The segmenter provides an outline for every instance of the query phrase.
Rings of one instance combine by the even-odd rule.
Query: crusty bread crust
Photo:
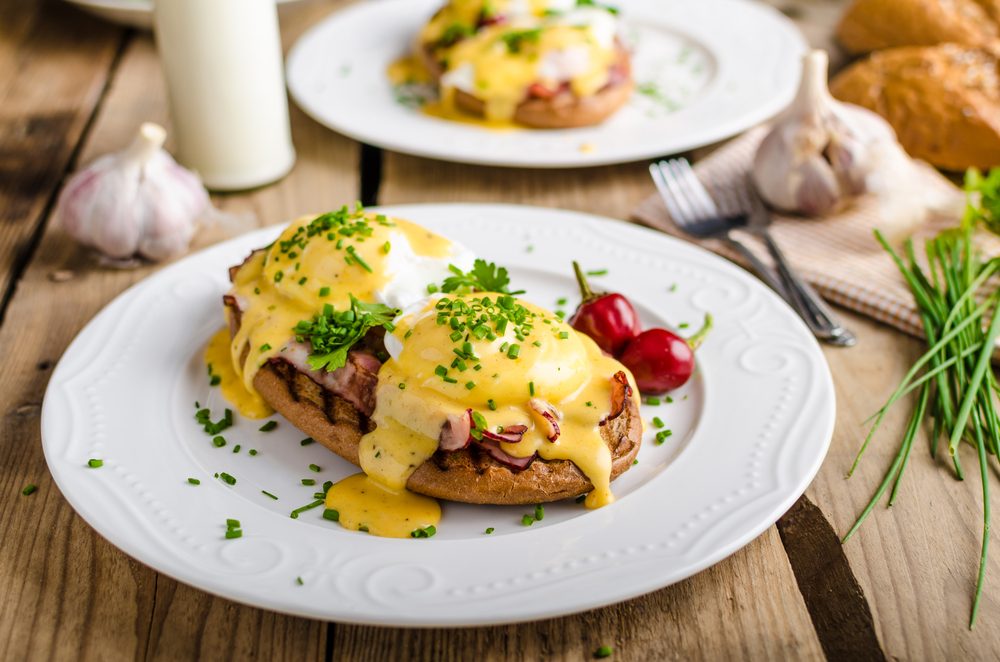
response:
[[[569,460],[548,461],[538,458],[525,470],[516,472],[471,446],[464,450],[452,452],[439,451],[413,473],[406,486],[412,491],[441,499],[480,504],[518,505],[555,501],[587,493],[594,487],[583,473]],[[294,425],[330,450],[354,464],[359,464],[358,449],[362,435],[375,425],[346,401],[320,387],[310,377],[284,362],[278,361],[266,364],[254,378],[254,386],[266,401]],[[622,414],[602,428],[602,436],[613,453],[612,480],[631,467],[640,447],[642,428],[638,406],[633,394]]]

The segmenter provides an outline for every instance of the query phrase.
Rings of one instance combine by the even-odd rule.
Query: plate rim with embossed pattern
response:
[[[742,269],[700,248],[646,228],[584,213],[513,205],[443,204],[383,207],[384,212],[407,218],[466,242],[489,259],[562,273],[561,263],[571,257],[612,267],[600,284],[627,292],[646,308],[657,305],[692,315],[712,309],[717,326],[700,352],[699,369],[704,376],[705,402],[688,445],[650,479],[613,505],[578,518],[497,537],[459,540],[393,541],[346,533],[331,544],[330,532],[258,510],[213,480],[196,493],[180,477],[190,471],[179,434],[166,434],[156,424],[125,435],[130,416],[146,421],[161,416],[183,369],[170,365],[172,347],[192,339],[145,338],[151,303],[175,308],[184,326],[182,305],[218,296],[229,264],[278,233],[276,225],[203,250],[163,269],[117,297],[79,333],[53,372],[42,408],[43,449],[54,480],[73,508],[101,535],[129,555],[174,579],[238,602],[300,616],[355,623],[412,627],[469,626],[535,620],[578,612],[629,599],[682,580],[729,556],[766,530],[800,497],[820,467],[832,437],[835,409],[832,378],[820,348],[808,330],[782,300]],[[226,542],[217,529],[224,513],[242,519],[249,535]],[[100,453],[106,458],[102,469],[86,469],[86,459]],[[150,376],[140,387],[126,379],[131,370]],[[163,342],[163,357],[142,344]],[[681,284],[677,294],[667,295],[672,279]]]

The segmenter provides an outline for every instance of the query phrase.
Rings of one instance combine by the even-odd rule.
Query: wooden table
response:
[[[837,385],[838,419],[830,455],[805,497],[775,526],[732,557],[686,581],[632,601],[575,616],[530,624],[454,630],[380,629],[310,621],[242,606],[175,582],[130,559],[95,534],[69,507],[47,473],[39,438],[39,408],[52,367],[75,334],[111,298],[156,268],[121,271],[102,268],[50,223],[54,201],[67,174],[101,153],[123,147],[143,119],[169,124],[155,48],[148,35],[105,24],[54,0],[0,0],[0,343],[6,354],[0,401],[0,659],[173,659],[177,658],[340,659],[586,659],[601,645],[613,645],[617,659],[929,658],[1000,656],[1000,553],[994,553],[978,629],[966,630],[979,541],[978,484],[958,484],[923,452],[915,453],[894,512],[877,511],[856,539],[842,547],[838,542],[880,478],[903,425],[904,409],[894,412],[859,473],[848,482],[843,477],[862,435],[862,423],[920,352],[917,342],[860,317],[842,313],[861,338],[856,349],[826,349]],[[218,207],[245,216],[245,230],[349,202],[506,201],[569,208],[622,217],[652,191],[643,163],[578,171],[521,171],[447,164],[371,149],[325,130],[293,107],[292,124],[300,159],[293,173],[278,184],[247,193],[215,197]],[[826,46],[842,3],[837,0],[775,2],[797,20],[813,43]],[[311,0],[281,9],[286,48],[311,24],[344,3],[336,0]],[[39,491],[26,498],[19,493],[27,483],[38,483]]]

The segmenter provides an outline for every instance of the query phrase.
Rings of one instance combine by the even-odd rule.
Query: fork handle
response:
[[[851,346],[857,343],[855,335],[837,321],[833,312],[809,284],[802,280],[792,268],[769,232],[765,228],[760,234],[777,267],[778,273],[794,302],[796,308],[809,317],[805,320],[821,338],[830,343],[841,346]]]
[[[768,266],[763,263],[752,250],[751,250],[742,242],[729,235],[725,235],[723,238],[727,245],[734,250],[740,253],[743,258],[750,264],[752,268],[763,281],[784,299],[797,308],[788,291],[783,283]]]

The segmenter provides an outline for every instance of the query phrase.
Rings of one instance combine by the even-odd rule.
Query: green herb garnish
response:
[[[258,431],[265,432],[269,432],[273,430],[278,426],[278,422],[274,420],[270,420],[260,427]]]
[[[449,265],[449,270],[453,275],[445,279],[441,286],[441,291],[445,293],[455,293],[464,294],[472,292],[491,292],[515,295],[524,293],[523,290],[512,292],[507,289],[510,281],[507,269],[481,259],[476,259],[472,269],[468,272],[464,272],[458,267],[454,265]]]
[[[372,328],[383,327],[389,331],[394,329],[393,320],[400,311],[381,304],[369,304],[360,302],[351,294],[351,306],[348,310],[337,311],[329,304],[325,305],[323,311],[311,320],[300,321],[294,328],[296,339],[300,342],[308,341],[311,345],[312,351],[308,359],[309,366],[315,370],[333,371],[346,365],[348,352]]]
[[[436,527],[432,525],[421,528],[416,529],[410,533],[412,538],[429,538],[434,536],[436,532]]]
[[[967,204],[963,219],[963,225],[970,226],[981,224],[995,234],[1000,235],[1000,167],[993,167],[985,176],[976,168],[969,169],[965,174],[964,186],[967,196]]]
[[[90,468],[101,468],[104,464],[103,460],[99,459],[89,459],[86,465]]]
[[[27,484],[22,490],[21,494],[24,496],[28,496],[32,494],[38,490],[37,486],[33,484]]]

